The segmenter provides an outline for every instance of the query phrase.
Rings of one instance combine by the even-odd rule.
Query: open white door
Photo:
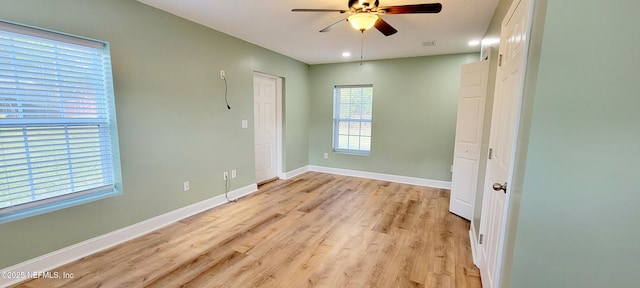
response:
[[[259,74],[254,74],[254,129],[255,157],[256,183],[260,183],[277,177],[277,111],[276,106],[277,78],[264,76]]]
[[[505,199],[509,197],[508,180],[512,172],[512,163],[522,100],[525,69],[529,38],[531,13],[534,0],[514,0],[502,23],[496,83],[489,145],[490,149],[485,178],[485,186],[480,228],[478,264],[481,272],[483,288],[498,288],[501,270],[504,234],[505,229],[504,220],[508,210]]]
[[[452,184],[449,211],[471,221],[473,214],[473,202],[475,201],[483,130],[483,125],[489,68],[489,61],[481,61],[473,63],[462,65],[461,74],[460,92],[458,105],[454,155],[452,174]]]

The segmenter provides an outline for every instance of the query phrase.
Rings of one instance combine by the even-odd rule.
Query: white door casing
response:
[[[254,132],[255,154],[256,184],[277,177],[277,117],[276,115],[277,111],[276,106],[277,78],[268,77],[258,74],[254,74]]]
[[[462,65],[456,129],[451,194],[449,211],[471,221],[473,214],[473,205],[476,193],[483,131],[483,125],[489,68],[489,61],[481,61],[473,63]]]
[[[504,220],[508,212],[508,204],[509,192],[508,184],[512,172],[516,141],[517,129],[520,115],[521,103],[524,87],[524,78],[530,31],[533,0],[514,0],[502,23],[498,62],[498,66],[489,144],[490,150],[490,158],[487,162],[480,229],[478,264],[480,269],[483,287],[488,288],[499,288],[500,277],[503,252],[505,225]],[[494,189],[494,184],[500,184],[506,187],[504,191]]]

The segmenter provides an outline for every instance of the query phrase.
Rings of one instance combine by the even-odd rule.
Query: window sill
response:
[[[340,154],[348,155],[365,156],[370,156],[370,152],[368,151],[347,150],[338,150],[334,149],[333,152]]]
[[[84,195],[38,206],[12,211],[8,209],[4,213],[0,214],[0,224],[2,224],[43,214],[88,203],[95,201],[120,195],[123,193],[115,189]]]

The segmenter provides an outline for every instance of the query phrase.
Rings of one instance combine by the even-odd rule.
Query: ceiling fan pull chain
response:
[[[360,65],[363,65],[363,53],[364,37],[364,31],[365,30],[361,31],[361,50]]]

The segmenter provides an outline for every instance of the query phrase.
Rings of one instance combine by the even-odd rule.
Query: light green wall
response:
[[[480,60],[478,53],[464,54],[372,61],[362,63],[351,63],[316,65],[311,66],[311,106],[309,162],[313,165],[406,176],[445,181],[451,181],[450,165],[452,165],[457,105],[459,91],[460,65]],[[335,85],[348,85],[351,84],[373,84],[374,89],[372,131],[372,150],[370,156],[361,156],[340,154],[332,152],[332,119],[333,89]],[[324,152],[329,153],[329,159],[323,159]]]
[[[252,78],[253,70],[284,77],[284,144],[286,152],[284,166],[287,171],[306,166],[308,161],[309,66],[305,64],[131,0],[61,0],[49,1],[27,0],[5,0],[0,2],[0,19],[55,30],[110,42],[113,67],[123,179],[124,195],[26,219],[0,225],[0,269],[26,260],[223,193],[222,172],[237,169],[239,177],[232,182],[232,189],[255,183],[253,155],[253,129],[240,129],[242,118],[253,124],[253,91]],[[226,110],[223,97],[224,86],[218,75],[221,69],[225,70],[229,83],[229,99],[232,109]],[[182,193],[182,182],[191,181],[191,191]]]
[[[638,272],[640,253],[640,195],[638,185],[638,177],[640,170],[640,100],[637,83],[640,78],[640,35],[636,27],[640,27],[640,2],[623,0],[603,2],[591,0],[544,1],[538,0],[532,38],[532,52],[529,62],[531,70],[527,76],[523,128],[526,145],[520,145],[515,178],[521,182],[512,196],[517,213],[511,216],[508,243],[507,257],[512,265],[503,287],[525,288],[550,287],[639,287]]]

